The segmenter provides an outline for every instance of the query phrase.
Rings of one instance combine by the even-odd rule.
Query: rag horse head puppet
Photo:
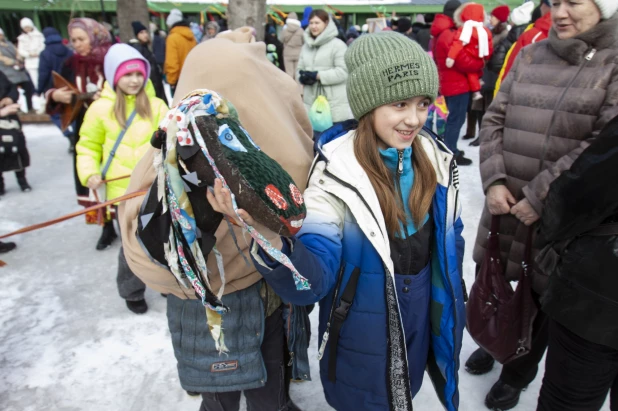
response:
[[[271,230],[287,237],[296,234],[302,226],[306,211],[302,194],[286,171],[276,162],[260,150],[240,123],[234,106],[215,91],[195,90],[173,107],[152,137],[151,144],[161,151],[155,155],[154,165],[157,175],[143,203],[139,214],[137,236],[144,249],[153,260],[170,270],[182,286],[193,289],[206,308],[206,313],[210,331],[220,352],[227,351],[223,340],[221,315],[228,311],[221,301],[225,284],[225,275],[221,256],[216,247],[215,232],[224,218],[231,224],[227,218],[213,209],[207,199],[206,190],[214,185],[215,178],[219,178],[232,194],[234,209],[247,209],[254,219]],[[246,230],[257,244],[274,259],[290,268],[298,290],[310,289],[308,281],[298,273],[288,257],[275,248],[253,227],[248,225],[239,217]],[[216,295],[210,287],[206,262],[211,250],[216,257],[222,285]]]

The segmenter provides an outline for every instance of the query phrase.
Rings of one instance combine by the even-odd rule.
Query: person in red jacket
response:
[[[464,157],[464,152],[457,149],[457,143],[462,126],[465,122],[467,110],[470,99],[470,88],[468,82],[467,74],[481,72],[485,63],[480,59],[471,57],[468,53],[459,53],[452,67],[447,67],[446,62],[450,48],[456,39],[457,28],[453,19],[454,13],[461,7],[465,7],[471,3],[467,3],[462,6],[458,0],[450,0],[444,5],[443,14],[437,14],[431,28],[431,34],[435,39],[433,52],[440,78],[440,94],[444,95],[449,113],[447,119],[444,139],[447,146],[455,154],[457,163],[460,166],[473,164],[471,160]]]
[[[534,24],[529,25],[525,32],[519,37],[517,42],[511,47],[507,54],[496,84],[494,95],[498,93],[500,86],[509,72],[514,62],[516,57],[521,49],[526,46],[540,41],[546,39],[552,24],[551,15],[551,0],[544,0],[540,6],[542,15]]]
[[[472,58],[482,60],[483,64],[487,61],[493,52],[492,33],[484,26],[485,14],[485,10],[481,4],[471,3],[461,10],[460,17],[456,23],[459,28],[455,34],[455,39],[449,50],[448,56],[446,62],[446,66],[451,69],[454,65],[455,61],[461,52],[465,52]],[[473,101],[482,99],[481,91],[481,80],[482,72],[474,72],[466,74]]]

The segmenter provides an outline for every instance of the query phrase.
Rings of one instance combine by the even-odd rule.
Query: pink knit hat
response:
[[[144,77],[147,81],[147,69],[146,65],[143,60],[137,59],[133,59],[124,62],[120,64],[115,73],[113,83],[114,87],[115,87],[120,78],[125,75],[134,72],[140,72]]]

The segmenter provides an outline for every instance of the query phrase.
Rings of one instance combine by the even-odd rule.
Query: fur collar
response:
[[[618,13],[611,18],[606,20],[602,20],[593,28],[579,35],[569,39],[564,40],[558,39],[557,34],[552,26],[549,35],[549,45],[557,55],[572,64],[577,65],[581,64],[586,54],[591,48],[595,48],[597,51],[605,49],[618,47]]]

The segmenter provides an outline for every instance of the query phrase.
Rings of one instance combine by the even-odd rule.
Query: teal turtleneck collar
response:
[[[412,164],[412,160],[413,150],[411,146],[403,150],[398,150],[395,148],[379,149],[380,154],[387,168],[393,172],[394,178],[393,182],[396,186],[396,190],[401,193],[403,199],[408,199],[410,195],[414,182],[414,172]],[[403,225],[400,235],[404,232],[408,234],[402,237],[410,236],[417,232],[418,228],[414,225],[410,209],[407,200],[403,202],[408,222],[404,230]],[[401,172],[398,173],[400,164],[400,152],[401,154]],[[427,221],[428,217],[427,215],[423,222],[423,224]]]
[[[395,173],[398,171],[399,159],[399,155],[400,151],[395,148],[389,148],[387,149],[379,149],[380,154],[385,164],[391,171]],[[405,175],[412,171],[412,155],[413,151],[411,146],[403,150],[403,157],[402,155],[403,165],[401,175]]]

